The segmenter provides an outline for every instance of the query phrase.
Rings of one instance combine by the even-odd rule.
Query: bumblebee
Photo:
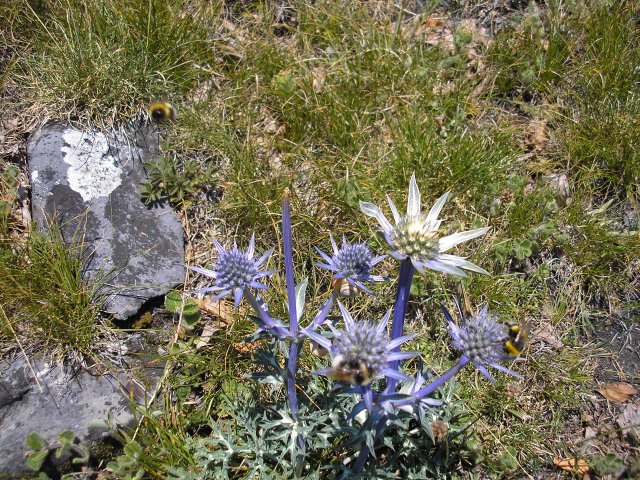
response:
[[[167,102],[154,102],[149,106],[148,110],[150,115],[153,120],[157,122],[172,121],[176,119],[176,110],[172,105]]]
[[[335,380],[360,386],[368,385],[373,380],[373,375],[365,362],[359,359],[346,359],[343,355],[338,355],[333,359],[332,368],[328,375]]]
[[[504,349],[509,355],[516,356],[520,356],[522,352],[526,349],[531,328],[530,322],[524,321],[519,323],[513,323],[508,325],[508,337],[504,344]]]

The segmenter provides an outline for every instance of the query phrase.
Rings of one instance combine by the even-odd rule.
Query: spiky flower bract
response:
[[[326,263],[318,263],[317,266],[335,272],[333,277],[337,279],[344,279],[351,285],[369,293],[373,293],[363,284],[374,282],[380,282],[386,279],[380,275],[371,275],[371,269],[386,257],[385,255],[374,257],[365,242],[348,244],[344,236],[341,249],[338,247],[332,236],[330,236],[333,252],[333,257],[330,257],[320,249],[316,249]]]
[[[360,202],[360,209],[367,215],[376,218],[381,227],[386,241],[392,249],[389,253],[398,260],[410,259],[412,263],[419,272],[424,274],[426,268],[463,277],[467,276],[463,270],[467,270],[485,274],[489,274],[485,270],[461,257],[444,253],[462,242],[478,237],[488,231],[488,227],[455,233],[438,239],[437,233],[442,221],[437,218],[448,197],[448,192],[441,196],[436,202],[427,215],[421,214],[420,195],[414,173],[410,180],[407,210],[406,214],[401,216],[392,200],[387,196],[388,201],[395,221],[395,227],[389,222],[378,206],[368,202]]]
[[[219,292],[211,301],[215,302],[232,292],[234,296],[234,307],[238,306],[245,290],[250,287],[258,289],[267,289],[267,286],[259,282],[258,279],[273,274],[276,270],[265,271],[261,272],[259,268],[270,255],[273,249],[266,252],[258,259],[254,261],[255,245],[255,239],[253,234],[246,252],[240,251],[236,244],[229,250],[225,250],[217,240],[212,240],[218,252],[218,257],[212,269],[191,266],[187,267],[192,270],[214,279],[214,285],[196,291],[195,293],[201,293],[215,291]]]
[[[448,330],[453,339],[452,345],[462,351],[463,355],[483,373],[492,383],[496,382],[486,368],[490,366],[516,377],[522,378],[520,375],[502,366],[497,362],[515,358],[504,354],[504,343],[508,336],[504,326],[496,317],[488,313],[488,306],[485,306],[479,314],[465,319],[461,326],[457,325],[446,308],[441,306],[448,323]]]

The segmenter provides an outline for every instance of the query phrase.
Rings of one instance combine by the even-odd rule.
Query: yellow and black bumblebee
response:
[[[341,355],[337,355],[332,362],[332,368],[328,375],[335,380],[359,386],[367,385],[372,381],[373,377],[369,368],[365,362],[359,359],[348,359]]]
[[[526,348],[528,344],[528,340],[531,329],[531,323],[528,321],[522,321],[518,323],[512,323],[506,324],[507,329],[507,336],[504,342],[504,350],[506,354],[516,357],[520,356]],[[463,286],[464,311],[459,307],[460,312],[465,318],[469,318],[473,316],[473,311],[466,291]]]
[[[508,325],[508,337],[505,342],[504,347],[505,351],[508,355],[519,357],[525,349],[526,349],[531,328],[531,323],[527,321],[523,321],[519,323],[512,323]]]
[[[154,121],[159,122],[174,121],[176,118],[176,110],[170,103],[166,102],[159,101],[153,103],[148,107],[148,111],[150,116]]]

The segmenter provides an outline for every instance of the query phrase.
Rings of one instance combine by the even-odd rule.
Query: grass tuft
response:
[[[97,287],[82,277],[86,258],[81,246],[67,244],[63,239],[59,229],[52,223],[47,234],[32,232],[24,246],[11,249],[3,249],[0,258],[0,303],[4,312],[1,329],[3,336],[10,339],[17,335],[32,348],[39,348],[64,354],[74,352],[85,354],[92,352],[99,329],[96,328],[98,310],[94,301]]]
[[[35,31],[32,35],[30,53],[23,64],[22,85],[30,94],[31,101],[47,109],[50,115],[61,115],[73,120],[89,119],[99,125],[108,125],[117,119],[130,117],[148,102],[157,98],[169,98],[185,92],[204,76],[212,56],[212,49],[207,36],[207,26],[217,18],[218,6],[214,3],[198,6],[185,0],[159,1],[136,0],[129,2],[102,0],[87,3],[74,0],[47,0],[34,7],[29,2],[19,2],[18,7],[35,23]]]

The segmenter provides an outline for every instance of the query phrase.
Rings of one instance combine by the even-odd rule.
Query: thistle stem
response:
[[[246,300],[247,300],[266,327],[266,328],[275,332],[277,337],[285,338],[289,336],[289,332],[281,327],[276,325],[274,321],[269,315],[262,307],[253,293],[246,287],[243,294]]]
[[[289,310],[290,328],[290,333],[293,338],[297,338],[298,330],[298,323],[295,292],[295,284],[292,255],[291,222],[290,210],[288,197],[286,193],[282,203],[282,227],[286,285]]]
[[[286,191],[281,206],[282,216],[282,227],[285,271],[288,305],[289,309],[290,327],[290,334],[291,340],[287,362],[287,378],[286,380],[289,403],[293,419],[297,421],[299,409],[296,393],[295,377],[297,368],[297,364],[301,346],[298,339],[299,333],[295,289],[295,282],[293,266],[291,231],[291,219],[289,201]],[[298,439],[299,447],[304,448],[304,440],[301,435]]]
[[[359,453],[353,468],[354,473],[359,474],[364,467],[369,455],[370,451],[368,447],[365,443],[362,447]],[[376,426],[376,433],[375,431],[374,442],[384,427],[385,417],[383,416],[378,422]]]
[[[464,354],[456,364],[428,385],[420,389],[413,394],[412,394],[411,398],[394,403],[394,407],[398,408],[403,406],[412,404],[417,400],[421,399],[429,395],[439,388],[445,383],[451,379],[466,365],[471,361]]]
[[[289,354],[287,362],[287,376],[286,380],[288,397],[290,406],[294,419],[296,419],[299,410],[297,398],[296,394],[295,377],[297,367],[297,363],[301,347],[301,343],[294,341],[292,341],[289,348]]]
[[[308,328],[309,330],[314,331],[323,324],[326,318],[334,306],[339,294],[336,290],[333,290],[331,296],[325,301],[312,321]]]
[[[410,258],[406,258],[401,262],[398,283],[398,287],[394,307],[391,336],[391,340],[395,340],[403,335],[404,321],[406,314],[412,279],[415,272],[415,268],[411,262]],[[390,378],[387,385],[386,392],[389,393],[395,391],[397,380]],[[390,362],[390,368],[397,370],[399,361]],[[399,346],[392,351],[399,351]]]

